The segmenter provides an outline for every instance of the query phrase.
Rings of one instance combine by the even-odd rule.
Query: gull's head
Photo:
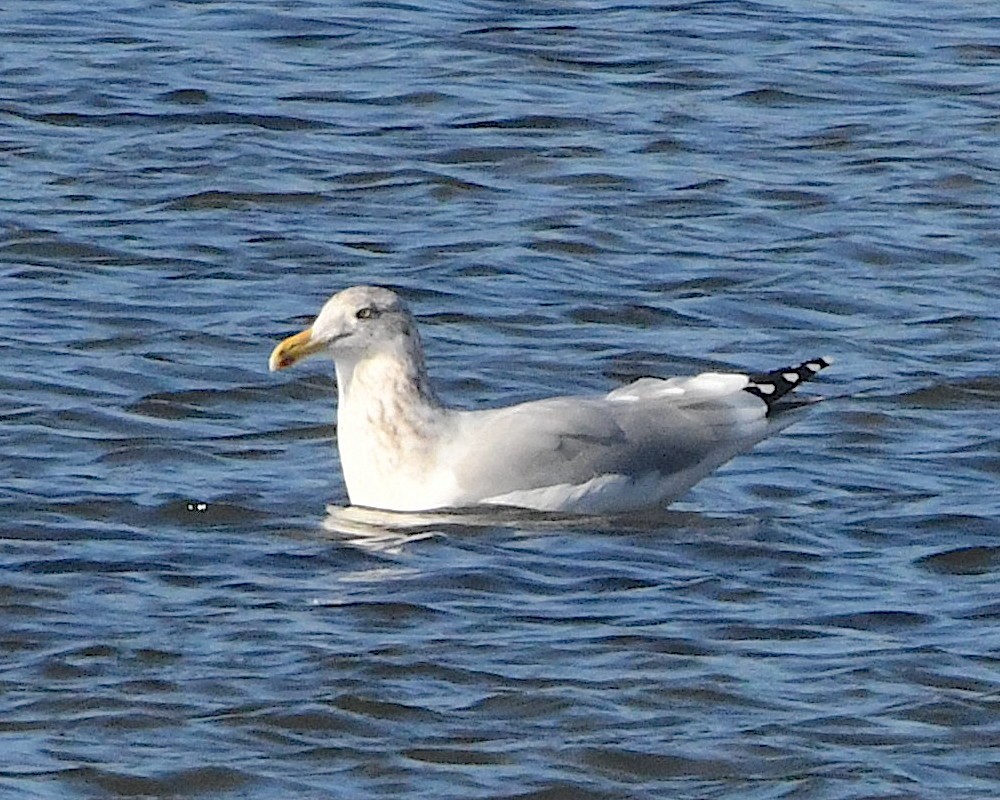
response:
[[[345,357],[360,359],[383,350],[402,346],[409,350],[418,342],[412,316],[399,296],[387,288],[368,286],[357,286],[339,292],[328,300],[310,327],[282,341],[271,353],[269,364],[271,371],[284,369],[309,356],[325,353],[334,359]]]

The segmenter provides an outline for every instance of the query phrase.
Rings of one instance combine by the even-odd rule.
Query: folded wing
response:
[[[598,398],[560,397],[505,408],[474,412],[460,412],[453,452],[448,453],[466,503],[495,502],[559,510],[579,507],[589,494],[601,494],[601,508],[613,505],[632,506],[631,497],[642,493],[641,505],[670,492],[680,492],[737,453],[747,449],[768,434],[767,406],[761,399],[745,391],[750,379],[744,375],[708,373],[698,376],[665,380],[645,378]],[[621,504],[609,503],[609,495],[617,493],[624,499]]]

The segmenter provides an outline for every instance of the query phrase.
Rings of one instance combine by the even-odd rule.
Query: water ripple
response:
[[[110,796],[557,798],[864,796],[995,797],[998,511],[996,197],[994,18],[966,1],[927,14],[877,0],[858,13],[734,2],[532,7],[522,4],[255,4],[246,2],[96,6],[53,0],[4,9],[0,148],[8,191],[0,199],[0,447],[0,643],[1,796],[40,798]],[[670,509],[624,518],[572,518],[504,512],[403,516],[349,508],[337,464],[334,378],[320,364],[283,380],[265,371],[273,341],[303,327],[334,289],[359,282],[391,284],[413,302],[442,397],[465,408],[571,391],[603,391],[640,375],[755,368],[831,352],[839,361],[813,392],[831,398],[800,424],[732,464]]]

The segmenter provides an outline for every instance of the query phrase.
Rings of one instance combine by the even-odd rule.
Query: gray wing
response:
[[[667,381],[647,378],[604,397],[591,398],[573,397],[554,398],[501,409],[460,413],[448,456],[463,492],[472,500],[516,491],[563,484],[578,485],[607,474],[638,478],[653,472],[668,476],[707,463],[730,458],[735,445],[739,450],[763,438],[765,404],[742,390],[747,381],[744,375],[721,386],[696,383],[700,377]]]

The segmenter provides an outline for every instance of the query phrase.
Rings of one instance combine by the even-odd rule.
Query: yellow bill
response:
[[[291,366],[306,357],[313,354],[322,348],[322,344],[312,340],[312,329],[308,328],[303,331],[287,338],[278,344],[271,353],[269,360],[269,367],[271,371],[281,370]]]

